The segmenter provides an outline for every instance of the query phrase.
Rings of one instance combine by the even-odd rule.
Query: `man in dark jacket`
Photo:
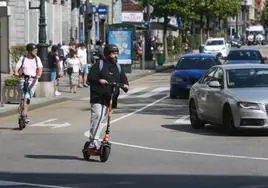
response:
[[[51,52],[48,53],[48,63],[50,67],[51,73],[51,81],[53,82],[54,86],[54,92],[55,96],[58,96],[62,94],[58,91],[58,87],[57,80],[60,76],[61,78],[61,73],[60,60],[58,52],[58,46],[56,45],[52,45]]]
[[[99,145],[97,141],[103,127],[102,121],[103,123],[106,118],[106,114],[107,108],[112,92],[111,87],[106,84],[113,82],[124,84],[122,88],[126,93],[128,91],[128,87],[129,83],[125,73],[119,66],[117,61],[117,57],[119,52],[118,46],[111,44],[105,46],[104,50],[104,54],[105,58],[104,58],[103,62],[98,62],[93,65],[89,76],[90,88],[91,118],[90,139],[91,143],[89,146],[89,148],[99,149],[98,148]],[[115,96],[119,96],[119,88],[117,88],[114,94]],[[99,64],[102,63],[102,66]]]

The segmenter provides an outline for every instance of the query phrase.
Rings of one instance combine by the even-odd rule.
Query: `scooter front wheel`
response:
[[[26,125],[25,121],[21,118],[18,119],[19,129],[22,130],[24,129]]]
[[[101,146],[100,159],[101,162],[106,162],[108,160],[111,150],[111,144],[109,143],[105,143],[107,144],[104,144]]]
[[[83,157],[85,160],[89,160],[90,156],[88,153],[88,148],[90,143],[88,140],[86,143],[85,141],[84,147],[82,151],[83,155]]]

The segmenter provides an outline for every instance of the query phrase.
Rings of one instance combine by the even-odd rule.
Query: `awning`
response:
[[[155,22],[151,22],[151,29],[156,30],[164,30],[164,24],[163,23]],[[177,31],[179,28],[176,26],[169,24],[167,26],[167,30],[172,31]]]
[[[136,29],[145,30],[146,30],[148,26],[147,25],[147,24],[140,22],[124,22],[121,24],[126,24],[133,25]],[[155,22],[151,22],[150,25],[151,25],[151,29],[154,30],[163,30],[164,28],[164,27],[163,23]],[[167,26],[167,30],[172,31],[177,31],[179,28],[173,25],[169,24]]]

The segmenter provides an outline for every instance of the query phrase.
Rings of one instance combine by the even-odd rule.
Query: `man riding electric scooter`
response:
[[[89,136],[90,141],[85,146],[83,150],[84,157],[86,152],[88,156],[98,153],[101,146],[98,140],[100,136],[101,132],[105,125],[105,121],[108,114],[108,106],[111,101],[111,96],[118,96],[120,91],[119,90],[120,86],[124,92],[127,92],[129,83],[125,73],[121,68],[117,61],[117,57],[119,52],[119,50],[117,46],[113,44],[109,44],[104,47],[104,52],[105,60],[98,62],[93,65],[91,70],[89,76],[88,80],[90,84],[90,93],[91,113],[91,117],[90,138]],[[118,83],[117,85],[118,87],[110,83]]]

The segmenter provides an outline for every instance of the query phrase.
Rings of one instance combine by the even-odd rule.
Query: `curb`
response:
[[[174,65],[169,65],[165,66],[160,66],[156,68],[155,72],[162,72],[166,70],[174,68]]]
[[[58,98],[54,98],[50,100],[35,104],[31,104],[29,111],[30,111],[47,106],[54,104],[60,103],[63,102],[72,100],[72,98],[65,97],[62,97]],[[174,67],[174,65],[169,65],[165,66],[157,67],[156,70],[152,70],[147,72],[134,77],[129,79],[129,82],[131,82],[145,77],[153,74],[156,73],[164,71]],[[5,107],[3,107],[2,111],[0,107],[0,118],[13,115],[18,114],[17,108],[5,111]]]

